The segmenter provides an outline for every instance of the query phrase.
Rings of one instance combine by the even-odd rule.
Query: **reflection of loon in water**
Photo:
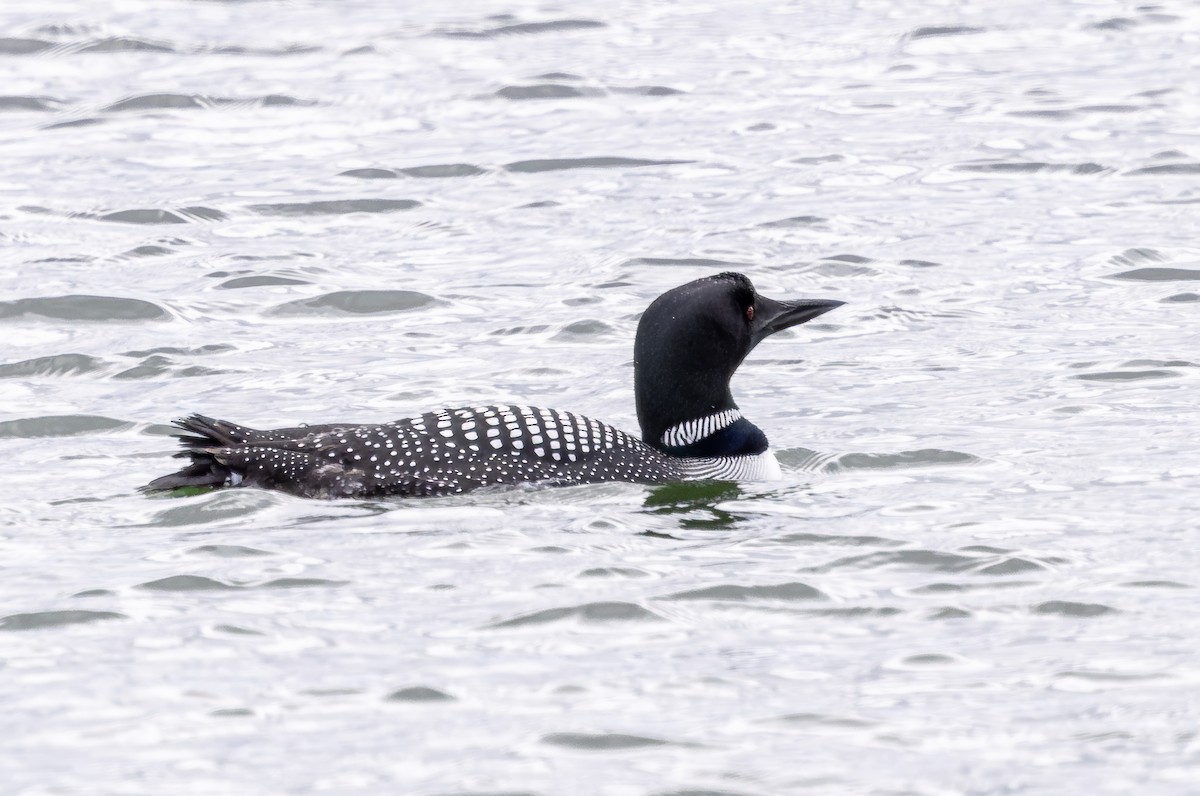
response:
[[[192,461],[176,473],[154,480],[145,489],[161,490],[190,486],[259,486],[312,498],[457,494],[488,485],[536,482],[564,485],[611,481],[654,483],[700,479],[761,480],[781,475],[764,433],[741,415],[730,393],[729,380],[750,349],[772,333],[810,320],[843,304],[832,300],[777,301],[757,294],[748,277],[725,272],[672,289],[655,300],[641,317],[635,343],[635,394],[642,436],[640,440],[604,423],[567,412],[522,406],[483,406],[444,410],[382,424],[332,424],[270,430],[255,430],[198,415],[176,421],[184,450],[177,454]]]

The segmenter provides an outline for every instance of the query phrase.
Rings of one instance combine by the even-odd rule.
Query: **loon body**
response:
[[[197,414],[175,421],[184,450],[176,454],[191,461],[176,473],[154,480],[144,488],[151,491],[190,486],[258,486],[316,498],[443,495],[465,492],[488,485],[534,482],[564,485],[613,481],[659,483],[698,479],[767,480],[781,475],[764,433],[740,414],[728,385],[738,365],[756,344],[772,333],[810,320],[844,303],[830,300],[777,301],[757,294],[748,278],[737,273],[724,273],[679,286],[656,299],[641,317],[635,343],[635,389],[641,439],[606,424],[573,413],[523,406],[483,406],[444,410],[382,424],[334,424],[259,431]]]

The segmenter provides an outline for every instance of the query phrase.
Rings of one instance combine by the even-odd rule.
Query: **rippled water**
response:
[[[1058,2],[650,3],[120,2],[8,1],[0,13],[1,141],[0,450],[4,458],[0,542],[0,701],[8,728],[0,780],[12,794],[931,794],[1194,793],[1200,791],[1198,354],[1200,293],[1200,14],[1193,3]],[[522,402],[573,409],[635,430],[630,349],[639,311],[660,291],[731,267],[747,272],[768,296],[843,298],[846,308],[763,344],[734,381],[742,409],[769,433],[786,470],[782,483],[514,490],[444,500],[312,502],[249,489],[152,500],[134,489],[173,466],[165,421],[194,410],[252,425],[394,418],[459,403]]]

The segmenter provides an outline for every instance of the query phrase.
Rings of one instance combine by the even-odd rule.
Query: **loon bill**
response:
[[[809,321],[845,303],[834,300],[779,301],[759,295],[746,275],[723,273],[678,286],[657,298],[642,315],[635,339],[635,394],[641,439],[599,421],[568,412],[523,406],[483,406],[444,410],[382,424],[333,424],[259,431],[197,414],[175,421],[183,449],[174,455],[191,459],[180,471],[154,480],[142,489],[152,491],[189,487],[257,486],[315,498],[446,495],[491,485],[530,482],[565,485],[612,481],[658,483],[698,479],[767,480],[781,476],[764,432],[742,416],[730,392],[730,380],[740,363],[761,340],[780,330]]]

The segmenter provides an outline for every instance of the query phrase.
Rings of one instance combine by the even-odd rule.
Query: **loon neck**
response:
[[[751,428],[761,437],[763,433],[743,418],[730,392],[730,380],[741,357],[714,357],[715,363],[702,360],[705,367],[684,367],[678,362],[662,363],[655,360],[655,352],[644,354],[644,349],[650,348],[639,333],[639,356],[635,364],[635,394],[638,418],[644,442],[671,455],[682,456],[708,455],[695,452],[697,444],[716,432],[736,426],[734,431],[743,430],[742,435],[726,434],[731,441],[737,436],[735,447],[741,447],[743,439]]]
[[[768,441],[764,432],[748,420],[735,407],[702,417],[678,423],[668,428],[656,440],[643,435],[644,442],[672,456],[683,458],[713,458],[758,455],[768,450]]]

